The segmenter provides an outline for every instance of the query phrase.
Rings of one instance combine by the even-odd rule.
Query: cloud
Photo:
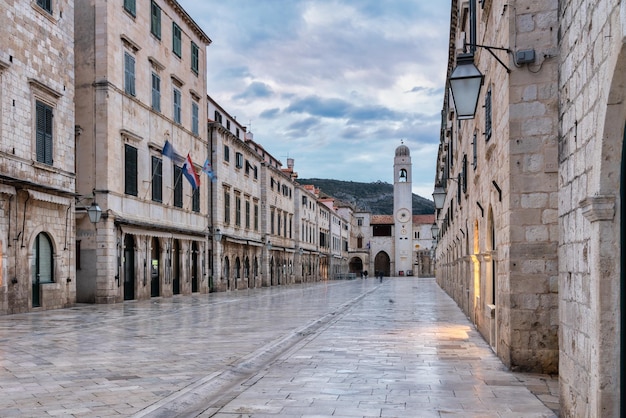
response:
[[[245,99],[249,99],[266,98],[270,97],[274,95],[272,88],[268,85],[264,83],[260,82],[251,82],[248,86],[242,93],[234,95],[232,99],[238,100]]]
[[[178,1],[214,42],[207,48],[208,94],[231,114],[250,122],[256,139],[267,151],[276,156],[288,155],[296,160],[296,171],[304,178],[317,177],[356,181],[393,181],[393,157],[401,139],[412,150],[414,169],[413,183],[423,188],[434,179],[447,62],[450,10],[450,2],[424,2],[412,0],[237,0]]]

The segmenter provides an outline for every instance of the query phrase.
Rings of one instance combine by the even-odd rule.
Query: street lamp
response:
[[[102,211],[102,210],[97,204],[94,199],[91,205],[87,210],[88,216],[90,220],[91,223],[96,224],[101,219]]]
[[[445,189],[440,185],[436,185],[434,189],[434,191],[432,195],[436,209],[442,209],[444,205],[445,201],[446,193]]]
[[[219,228],[217,228],[214,233],[213,235],[215,242],[220,242],[222,238],[223,234],[221,232]]]
[[[466,53],[457,55],[457,66],[452,72],[449,79],[450,88],[455,106],[457,119],[461,120],[466,119],[473,119],[476,111],[478,99],[483,82],[484,76],[474,64],[474,55]]]
[[[431,231],[433,240],[436,240],[438,236],[439,230],[439,228],[437,224],[435,223],[434,222],[431,228]]]

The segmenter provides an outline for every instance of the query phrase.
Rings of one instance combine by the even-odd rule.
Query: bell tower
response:
[[[409,148],[402,143],[395,151],[394,166],[394,219],[395,269],[396,271],[391,274],[404,275],[413,268],[413,232],[412,228],[413,224],[412,207],[412,166]]]

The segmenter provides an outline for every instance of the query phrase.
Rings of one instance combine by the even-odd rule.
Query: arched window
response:
[[[399,182],[407,182],[407,173],[406,169],[401,169],[399,173]]]
[[[247,255],[244,261],[244,277],[246,277],[246,278],[250,276],[250,266],[249,257],[248,259]]]
[[[237,279],[241,278],[241,263],[239,257],[237,257],[235,263],[235,278]]]
[[[41,306],[40,293],[40,284],[45,283],[51,283],[54,281],[53,272],[53,252],[52,243],[48,235],[42,232],[35,239],[33,246],[32,273],[32,306],[35,307]]]

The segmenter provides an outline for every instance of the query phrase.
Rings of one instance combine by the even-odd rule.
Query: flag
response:
[[[162,150],[162,155],[163,155],[169,158],[176,164],[183,164],[185,161],[184,157],[183,157],[175,151],[173,147],[170,142],[166,140]]]
[[[206,174],[211,180],[213,180],[215,176],[211,166],[211,164],[207,158],[202,168],[202,172]]]
[[[200,180],[193,166],[193,164],[189,154],[188,154],[186,158],[182,167],[183,173],[190,183],[194,190],[198,188],[200,184]]]

